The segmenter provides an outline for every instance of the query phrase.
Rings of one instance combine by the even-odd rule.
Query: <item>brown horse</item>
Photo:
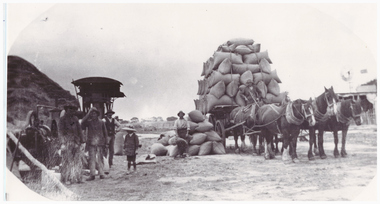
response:
[[[313,149],[314,144],[314,153],[324,159],[326,158],[326,154],[324,153],[323,146],[323,132],[325,128],[328,119],[336,114],[337,109],[336,107],[336,103],[338,99],[332,87],[328,89],[325,88],[325,92],[318,96],[313,102],[313,108],[314,114],[316,121],[316,126],[309,126],[308,122],[306,121],[301,125],[301,129],[307,129],[309,132],[309,147],[308,156],[309,160],[314,160]],[[318,147],[316,144],[316,136],[315,131],[318,130]]]
[[[257,120],[256,125],[261,127],[261,131],[260,136],[264,138],[264,146],[265,150],[264,159],[270,159],[274,158],[274,154],[272,150],[270,145],[273,141],[273,135],[278,134],[283,134],[283,143],[284,151],[282,159],[287,163],[291,160],[297,159],[296,152],[296,148],[292,146],[292,142],[290,141],[296,140],[298,135],[300,131],[300,126],[306,119],[311,126],[315,123],[315,119],[313,114],[311,100],[307,101],[299,99],[297,100],[284,103],[280,106],[276,106],[272,104],[265,105],[259,108],[257,112]],[[289,153],[288,146],[291,153],[291,158],[289,158]]]
[[[352,118],[357,126],[361,125],[362,121],[361,115],[362,111],[361,100],[354,101],[353,99],[346,99],[348,100],[343,100],[337,103],[337,112],[336,117],[330,117],[326,123],[324,131],[329,131],[333,132],[335,145],[334,152],[334,156],[337,157],[339,156],[338,143],[339,142],[338,135],[338,131],[342,131],[342,139],[341,156],[346,157],[347,155],[345,147],[347,134],[350,123]]]

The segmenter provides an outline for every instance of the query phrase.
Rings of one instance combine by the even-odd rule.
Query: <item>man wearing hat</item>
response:
[[[76,104],[68,102],[69,103],[64,104],[64,108],[65,112],[63,116],[61,116],[58,125],[58,136],[60,144],[60,148],[62,157],[62,166],[60,169],[63,183],[70,184],[74,182],[82,183],[82,164],[81,157],[83,153],[81,150],[81,145],[85,143],[85,138],[82,131],[81,126],[78,119],[75,115],[75,113],[78,108]]]
[[[124,140],[124,144],[123,148],[126,155],[127,155],[128,167],[127,173],[131,172],[130,171],[130,168],[132,165],[133,162],[134,171],[136,171],[136,160],[137,150],[139,146],[139,141],[138,136],[135,134],[136,130],[132,127],[134,126],[128,126],[121,129],[127,131],[127,133]]]
[[[108,155],[109,153],[108,160],[109,165],[110,169],[113,164],[114,149],[115,137],[116,131],[119,131],[115,128],[117,127],[118,128],[120,127],[120,123],[114,118],[112,118],[112,115],[116,113],[115,112],[111,110],[108,110],[105,115],[107,115],[106,116],[103,121],[104,121],[107,129],[108,137],[108,147],[109,145],[108,151]],[[107,155],[107,152],[106,153]]]
[[[258,92],[259,91],[256,85],[254,85],[252,80],[250,79],[248,79],[244,86],[242,86],[240,87],[242,95],[247,105],[252,104],[256,104],[261,106],[262,105],[260,93],[259,95]]]
[[[98,171],[101,179],[105,179],[103,168],[104,167],[103,154],[104,148],[107,147],[107,136],[108,138],[107,131],[104,121],[99,118],[100,112],[94,107],[92,107],[83,119],[81,125],[83,129],[87,129],[87,142],[86,144],[88,148],[89,154],[89,160],[90,174],[91,174],[90,178],[86,179],[88,181],[94,180],[95,178],[96,158],[98,158]]]
[[[176,120],[174,124],[174,129],[176,133],[176,134],[180,139],[177,140],[177,144],[179,151],[179,156],[181,157],[185,156],[183,154],[186,150],[189,142],[188,140],[190,139],[189,136],[190,125],[188,121],[184,118],[185,113],[183,111],[179,111],[179,113],[177,114],[179,117],[180,118]]]

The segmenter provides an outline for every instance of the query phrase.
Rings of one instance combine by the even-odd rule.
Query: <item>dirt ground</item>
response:
[[[227,154],[221,155],[196,156],[184,158],[174,158],[166,156],[156,157],[157,164],[148,164],[138,165],[135,173],[126,176],[127,163],[125,156],[115,156],[112,168],[106,179],[100,181],[98,176],[95,181],[88,181],[83,184],[74,184],[65,186],[79,196],[79,200],[86,201],[293,201],[337,201],[354,200],[364,191],[368,190],[368,186],[377,174],[377,126],[352,126],[349,131],[346,148],[349,157],[343,158],[333,158],[333,137],[331,133],[325,133],[325,150],[328,157],[323,160],[318,157],[313,161],[309,161],[307,157],[308,142],[298,142],[297,152],[301,163],[284,164],[281,159],[281,155],[276,155],[275,159],[265,160],[263,156],[253,156],[251,144],[245,153],[235,154],[232,148],[234,141],[232,136],[227,141]],[[150,146],[157,140],[158,134],[141,135],[140,140],[143,146],[139,151],[139,155],[150,153]],[[47,194],[45,196],[53,200],[58,198]],[[373,197],[367,199],[376,199],[375,194]],[[245,144],[249,144],[248,137]]]

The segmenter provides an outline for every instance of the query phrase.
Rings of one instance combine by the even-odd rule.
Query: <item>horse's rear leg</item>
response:
[[[321,155],[319,155],[321,159],[326,159],[327,157],[324,151],[323,142],[323,136],[324,132],[323,128],[322,128],[318,130],[318,142],[319,154]]]
[[[259,155],[264,152],[265,152],[264,141],[265,140],[264,135],[259,135],[259,154],[258,152]]]

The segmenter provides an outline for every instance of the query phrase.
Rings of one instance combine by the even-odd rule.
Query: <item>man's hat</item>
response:
[[[132,127],[134,126],[125,126],[127,127],[123,127],[122,130],[134,132],[136,132],[136,130]]]
[[[92,111],[95,111],[98,115],[99,116],[100,115],[100,111],[96,109],[98,108],[94,107],[93,107]]]
[[[179,116],[181,114],[185,115],[185,113],[183,111],[179,111],[177,115]]]
[[[106,113],[106,115],[110,113],[113,114],[115,114],[115,112],[111,110],[108,110]]]

